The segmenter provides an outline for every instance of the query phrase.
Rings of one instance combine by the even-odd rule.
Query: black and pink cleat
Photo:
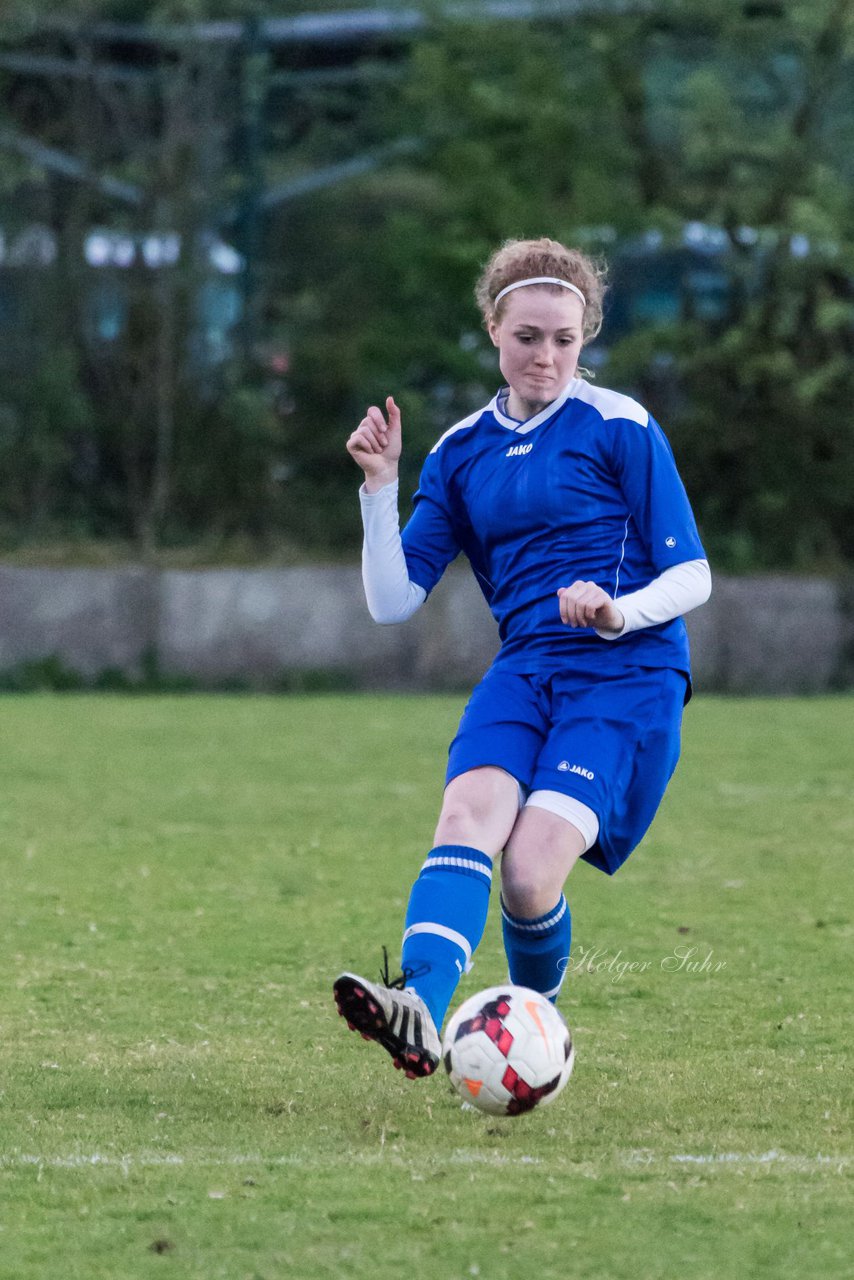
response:
[[[407,1077],[413,1079],[426,1077],[434,1073],[441,1058],[441,1045],[434,1022],[425,1004],[415,992],[391,986],[382,986],[346,971],[335,980],[333,991],[339,1014],[346,1019],[349,1028],[359,1032],[363,1038],[377,1042],[390,1054],[396,1068],[403,1070]]]

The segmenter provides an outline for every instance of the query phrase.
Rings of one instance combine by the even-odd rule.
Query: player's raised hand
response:
[[[622,614],[608,594],[594,582],[577,581],[569,587],[560,587],[557,592],[559,599],[560,615],[563,622],[571,627],[591,627],[598,630],[618,632],[622,630],[624,619]]]
[[[365,474],[365,487],[368,492],[372,492],[397,478],[398,464],[402,449],[401,415],[393,397],[386,398],[386,416],[378,406],[369,407],[365,416],[347,441],[347,450]]]

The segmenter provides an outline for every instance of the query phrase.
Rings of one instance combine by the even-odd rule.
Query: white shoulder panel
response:
[[[485,408],[481,408],[445,431],[430,451],[430,453],[436,453],[444,441],[457,432],[464,429],[475,425],[485,412]]]
[[[643,427],[647,427],[649,422],[649,413],[643,406],[629,396],[604,388],[595,387],[579,379],[573,398],[586,402],[598,411],[605,420],[616,419],[626,419],[636,422]]]

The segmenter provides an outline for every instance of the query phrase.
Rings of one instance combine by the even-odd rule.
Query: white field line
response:
[[[0,1169],[24,1168],[81,1170],[98,1168],[117,1169],[126,1175],[133,1169],[203,1168],[220,1169],[252,1166],[308,1168],[325,1167],[339,1163],[366,1165],[407,1164],[407,1153],[382,1148],[375,1152],[347,1153],[309,1158],[303,1156],[244,1153],[199,1155],[147,1152],[111,1154],[105,1153],[54,1155],[27,1153],[0,1153]],[[676,1164],[686,1166],[724,1167],[739,1166],[781,1166],[796,1171],[826,1170],[841,1173],[854,1163],[854,1158],[847,1155],[801,1155],[773,1150],[761,1153],[688,1153],[660,1154],[645,1149],[623,1155],[622,1164],[634,1167]],[[549,1163],[549,1157],[527,1155],[509,1156],[496,1152],[457,1149],[447,1153],[442,1162],[455,1165],[518,1166],[535,1166]]]
[[[185,1156],[180,1154],[140,1153],[109,1154],[97,1153],[61,1156],[26,1153],[0,1154],[0,1169],[32,1167],[40,1169],[76,1169],[109,1168],[118,1169],[127,1174],[134,1168],[223,1168],[256,1165],[279,1167],[324,1167],[337,1163],[372,1165],[407,1162],[403,1153],[380,1152],[344,1153],[339,1157],[307,1159],[301,1156],[246,1154]],[[526,1155],[511,1157],[498,1153],[454,1150],[445,1157],[445,1163],[467,1165],[513,1166],[536,1165],[543,1163],[540,1157]]]
[[[687,1165],[714,1166],[779,1165],[802,1170],[823,1168],[834,1169],[838,1172],[851,1165],[853,1157],[846,1155],[801,1155],[772,1150],[761,1153],[743,1153],[733,1152],[711,1153],[681,1153],[664,1155],[645,1150],[632,1152],[626,1163],[640,1166],[663,1162]]]

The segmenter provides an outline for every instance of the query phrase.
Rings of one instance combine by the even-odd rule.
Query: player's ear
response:
[[[494,318],[487,322],[487,331],[493,344],[496,348],[500,346],[499,339],[499,326],[497,321]]]

